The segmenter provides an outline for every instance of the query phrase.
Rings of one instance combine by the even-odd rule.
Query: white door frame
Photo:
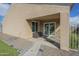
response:
[[[45,34],[45,24],[48,24],[49,26],[49,28],[50,29],[50,25],[49,24],[54,23],[55,25],[55,30],[56,28],[56,22],[45,22],[43,25],[43,35],[48,36],[50,36]],[[50,34],[50,30],[49,31],[49,35]]]

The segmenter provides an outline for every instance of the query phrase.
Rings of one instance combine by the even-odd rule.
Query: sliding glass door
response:
[[[49,36],[49,35],[53,34],[53,33],[55,30],[55,23],[51,22],[46,22],[48,23],[44,23],[44,27],[43,31],[44,29],[44,34],[45,36]]]

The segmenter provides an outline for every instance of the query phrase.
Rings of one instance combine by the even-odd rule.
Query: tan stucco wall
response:
[[[61,41],[60,45],[61,49],[69,50],[69,31],[70,33],[69,28],[69,19],[68,21],[69,17],[69,13],[61,13],[60,19],[61,17],[60,24],[60,43]],[[64,15],[64,16],[63,17],[63,15]]]
[[[65,38],[69,39],[65,36],[69,36],[68,35],[64,36],[66,32],[63,30],[67,28],[64,27],[63,29],[63,27],[64,25],[65,24],[66,24],[65,27],[67,25],[66,23],[67,23],[68,22],[68,18],[65,17],[64,19],[64,15],[69,13],[69,11],[70,7],[68,6],[53,5],[43,4],[42,5],[40,4],[35,5],[37,4],[12,4],[11,8],[10,9],[6,15],[4,19],[3,26],[3,33],[4,33],[15,36],[27,39],[27,38],[31,38],[32,37],[32,33],[31,28],[26,20],[27,19],[36,17],[48,15],[53,14],[60,13],[61,14],[61,24],[62,26],[63,25],[62,27],[61,25],[62,31],[61,29],[62,33],[60,34],[62,35],[60,40],[62,41],[59,43],[63,42],[61,43],[65,45],[68,43],[64,44],[64,42],[63,41],[67,39]],[[61,13],[65,13],[63,15]],[[64,23],[63,23],[64,21],[65,19],[65,23]],[[62,45],[62,47],[65,47],[63,45]],[[69,17],[68,14],[67,17]],[[69,29],[65,30],[68,31],[68,30]],[[65,48],[63,48],[61,48],[63,49]]]

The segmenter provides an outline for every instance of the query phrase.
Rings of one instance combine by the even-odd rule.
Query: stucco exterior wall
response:
[[[66,14],[70,13],[69,12],[70,6],[55,5],[41,4],[43,5],[39,4],[12,4],[11,8],[10,9],[7,13],[4,19],[3,26],[3,33],[4,33],[15,36],[20,37],[25,39],[32,38],[32,31],[30,26],[26,20],[30,18],[38,17],[52,14],[60,13],[62,17]],[[65,25],[64,24],[68,23],[66,21],[68,21],[68,18],[65,19],[65,21],[67,23],[62,23],[64,20],[64,18],[62,18],[60,19],[62,24],[61,25],[63,25],[63,26],[61,26],[61,28],[63,28],[63,30],[65,29],[63,27]],[[61,40],[63,39],[64,40],[67,38],[65,37],[69,35],[64,36],[64,34],[66,33],[63,31],[64,32],[64,33],[61,33],[62,36],[63,34],[64,38],[61,36]],[[62,41],[60,42],[63,42],[64,45],[64,42]],[[63,14],[64,15],[61,14],[62,12]],[[70,16],[66,16],[68,17]]]
[[[69,13],[61,13],[60,19],[61,17],[60,24],[60,45],[61,49],[69,50],[69,31],[70,33],[69,26]],[[63,17],[63,15],[64,15],[64,16]]]

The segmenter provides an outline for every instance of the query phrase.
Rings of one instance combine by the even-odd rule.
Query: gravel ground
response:
[[[46,46],[42,45],[37,55],[38,56],[79,56],[79,52],[69,51],[62,50],[54,48],[53,48]]]
[[[15,37],[8,35],[0,33],[0,38],[2,38],[2,40],[13,47],[18,49],[19,50],[21,54],[19,55],[21,55],[28,51],[34,44],[34,42],[23,39]],[[76,51],[67,51],[59,49],[54,48],[52,47],[48,47],[50,46],[51,46],[50,43],[49,46],[46,46],[49,44],[48,43],[43,43],[43,44],[42,46],[41,44],[40,48],[37,54],[37,56],[79,56],[79,51],[75,52]],[[47,44],[47,45],[44,45],[45,44]]]

